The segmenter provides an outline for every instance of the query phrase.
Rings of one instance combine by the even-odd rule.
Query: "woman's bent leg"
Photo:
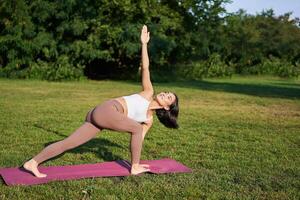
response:
[[[142,126],[141,126],[134,128],[132,132],[131,133],[131,141],[130,145],[131,153],[131,161],[132,165],[137,164],[139,164],[141,155],[143,140],[142,132],[143,130]]]
[[[92,124],[88,122],[86,122],[73,133],[65,139],[52,144],[43,149],[42,151],[30,160],[23,165],[25,169],[29,170],[29,171],[33,172],[34,175],[38,177],[44,177],[47,176],[38,172],[37,165],[45,161],[62,153],[67,150],[74,148],[84,143],[85,143],[96,136],[97,132],[101,131],[100,130]]]
[[[141,155],[143,140],[143,136],[142,134],[143,130],[143,126],[139,123],[129,118],[122,113],[121,108],[119,103],[115,101],[109,101],[102,105],[103,106],[96,107],[93,111],[91,115],[91,120],[94,125],[113,130],[118,131],[127,132],[131,133],[131,140],[130,144],[131,156],[131,165],[139,165]],[[147,171],[147,170],[141,169]]]

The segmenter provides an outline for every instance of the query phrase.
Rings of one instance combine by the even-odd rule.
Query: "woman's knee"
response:
[[[129,131],[133,134],[142,134],[143,130],[143,126],[140,124],[138,123],[134,125],[131,125],[131,131]]]

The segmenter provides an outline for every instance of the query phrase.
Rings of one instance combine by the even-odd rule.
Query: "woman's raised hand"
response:
[[[144,25],[141,31],[141,43],[143,44],[147,44],[149,42],[150,38],[150,32],[148,32],[147,27],[148,26]]]

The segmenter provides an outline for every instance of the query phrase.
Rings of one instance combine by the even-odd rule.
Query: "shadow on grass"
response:
[[[294,83],[276,83],[276,85],[286,86],[290,86],[296,88],[294,87],[299,88],[300,88],[300,84]]]
[[[198,81],[182,81],[184,82],[166,83],[160,86],[170,86],[188,88],[205,90],[214,91],[220,91],[224,92],[237,93],[249,95],[263,97],[281,98],[294,99],[300,99],[300,88],[292,87],[287,86],[298,86],[298,84],[286,84],[282,87],[273,85],[253,83],[254,84],[246,83],[234,83],[220,82]]]
[[[124,147],[123,146],[105,139],[99,138],[94,138],[89,141],[79,146],[64,152],[63,153],[48,160],[46,161],[54,160],[61,157],[62,156],[66,153],[73,153],[78,154],[91,153],[91,152],[98,156],[99,158],[104,160],[105,161],[123,160],[124,158],[121,157],[113,154],[111,151],[111,147],[115,147],[124,149]],[[34,124],[35,127],[42,129],[48,132],[51,132],[60,136],[64,139],[68,137],[68,136],[54,130],[51,130],[47,128],[37,124]],[[45,147],[56,142],[60,141],[61,140],[56,140],[58,141],[50,142],[45,144]]]

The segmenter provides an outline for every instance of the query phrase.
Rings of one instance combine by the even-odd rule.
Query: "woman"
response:
[[[147,44],[150,38],[150,34],[147,30],[147,27],[144,25],[141,32],[142,54],[142,84],[143,90],[139,93],[128,96],[125,96],[109,100],[97,106],[88,112],[86,118],[85,123],[69,136],[65,139],[49,145],[38,154],[30,160],[24,163],[23,167],[37,177],[42,178],[48,176],[39,172],[37,166],[41,163],[68,150],[76,147],[86,142],[95,137],[97,133],[103,129],[107,129],[124,132],[127,132],[131,134],[131,143],[130,147],[131,151],[131,174],[135,175],[141,173],[149,171],[149,166],[147,165],[140,164],[140,158],[144,137],[152,125],[153,119],[153,112],[155,111],[158,118],[166,127],[173,128],[178,128],[177,119],[179,110],[178,105],[178,97],[173,93],[167,92],[163,92],[153,97],[154,93],[151,81],[150,82],[149,61],[147,50]]]

